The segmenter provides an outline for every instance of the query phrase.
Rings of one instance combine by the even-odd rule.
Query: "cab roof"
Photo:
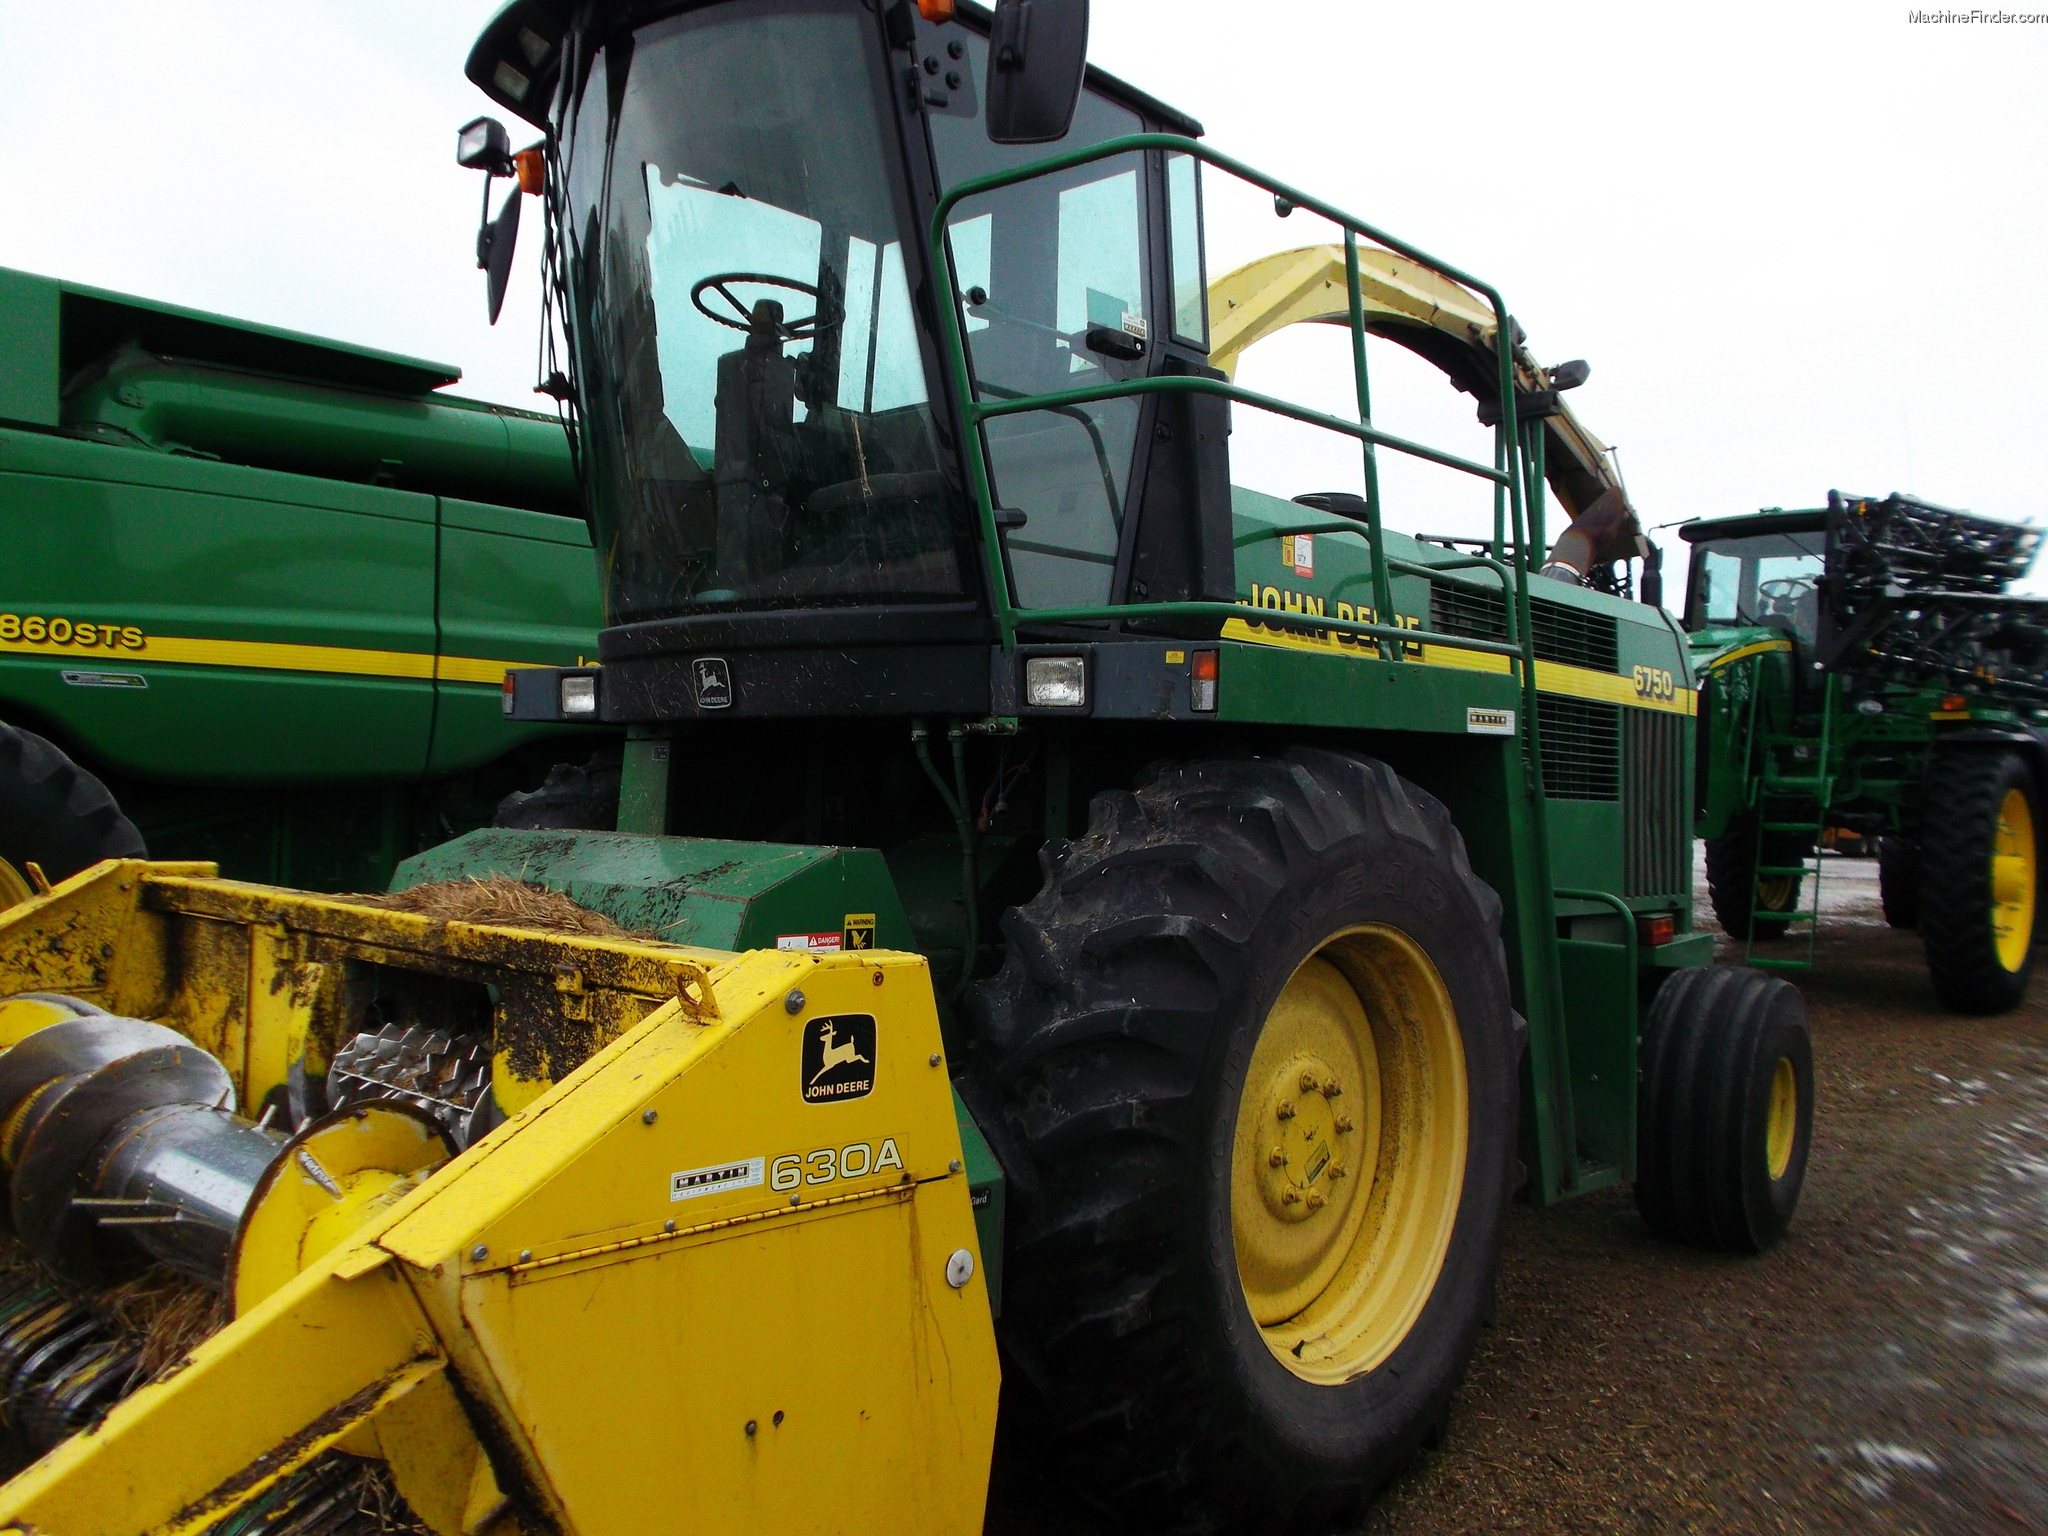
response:
[[[569,26],[571,6],[567,0],[510,0],[484,29],[464,65],[467,78],[494,103],[544,131],[560,70],[560,44]],[[1085,73],[1087,86],[1140,114],[1163,131],[1199,138],[1205,132],[1199,121],[1091,64]],[[955,16],[986,36],[992,22],[992,11],[972,0],[957,0]],[[639,14],[674,14],[712,0],[673,0],[667,4],[620,5],[622,19]]]
[[[1690,543],[1757,534],[1825,531],[1827,513],[1824,509],[1771,509],[1748,515],[1691,522],[1679,528],[1680,537]]]

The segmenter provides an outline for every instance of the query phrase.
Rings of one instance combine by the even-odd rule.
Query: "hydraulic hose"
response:
[[[924,720],[912,720],[911,739],[920,764],[953,819],[960,844],[962,865],[961,894],[965,916],[965,935],[960,970],[952,996],[962,996],[972,978],[978,947],[978,886],[975,863],[975,843],[971,821],[966,811],[967,797],[963,730],[956,724],[949,731],[958,794],[948,786],[931,757],[928,745],[930,732]]]

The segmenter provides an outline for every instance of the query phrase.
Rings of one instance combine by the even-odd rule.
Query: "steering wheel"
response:
[[[727,285],[737,283],[784,289],[807,296],[813,301],[814,312],[795,321],[777,321],[777,336],[785,342],[809,339],[841,323],[844,314],[826,315],[824,301],[817,286],[792,279],[754,272],[726,272],[706,276],[693,286],[690,296],[695,307],[707,318],[723,326],[751,333],[755,327],[752,311]],[[705,297],[707,290],[716,295],[732,313],[723,313],[707,304]]]
[[[1760,596],[1773,602],[1795,602],[1813,590],[1812,578],[1796,577],[1767,580],[1759,583],[1758,590]]]

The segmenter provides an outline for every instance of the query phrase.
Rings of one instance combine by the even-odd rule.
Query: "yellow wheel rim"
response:
[[[1999,964],[2010,974],[2024,967],[2031,946],[2037,886],[2037,856],[2030,804],[2024,792],[2016,787],[2007,791],[2000,808],[1991,870],[1993,935]]]
[[[1796,886],[1794,877],[1779,876],[1757,880],[1758,905],[1764,910],[1770,912],[1785,912],[1791,909],[1796,897]]]
[[[1791,1163],[1797,1133],[1797,1082],[1795,1070],[1789,1058],[1780,1057],[1774,1070],[1768,1114],[1766,1151],[1770,1177],[1774,1181],[1783,1177]]]
[[[0,911],[27,900],[34,894],[33,888],[22,874],[4,858],[0,858]]]
[[[1440,975],[1422,948],[1397,929],[1371,925],[1338,933],[1296,970],[1262,1026],[1240,1098],[1234,1134],[1231,1192],[1233,1238],[1239,1279],[1250,1312],[1274,1356],[1299,1378],[1321,1384],[1340,1383],[1378,1367],[1406,1336],[1433,1290],[1449,1246],[1463,1187],[1469,1127],[1467,1071],[1454,1008]]]

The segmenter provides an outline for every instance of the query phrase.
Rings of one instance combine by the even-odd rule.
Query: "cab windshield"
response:
[[[1686,628],[1695,631],[1710,627],[1757,625],[1787,630],[1810,647],[1816,639],[1819,613],[1819,579],[1825,567],[1825,530],[1777,533],[1703,541],[1695,546]]]
[[[925,365],[912,317],[901,201],[882,136],[883,60],[872,17],[848,0],[763,0],[668,18],[610,39],[594,55],[565,132],[569,253],[588,324],[578,337],[611,624],[702,612],[956,599],[962,591],[964,513],[940,471]]]

